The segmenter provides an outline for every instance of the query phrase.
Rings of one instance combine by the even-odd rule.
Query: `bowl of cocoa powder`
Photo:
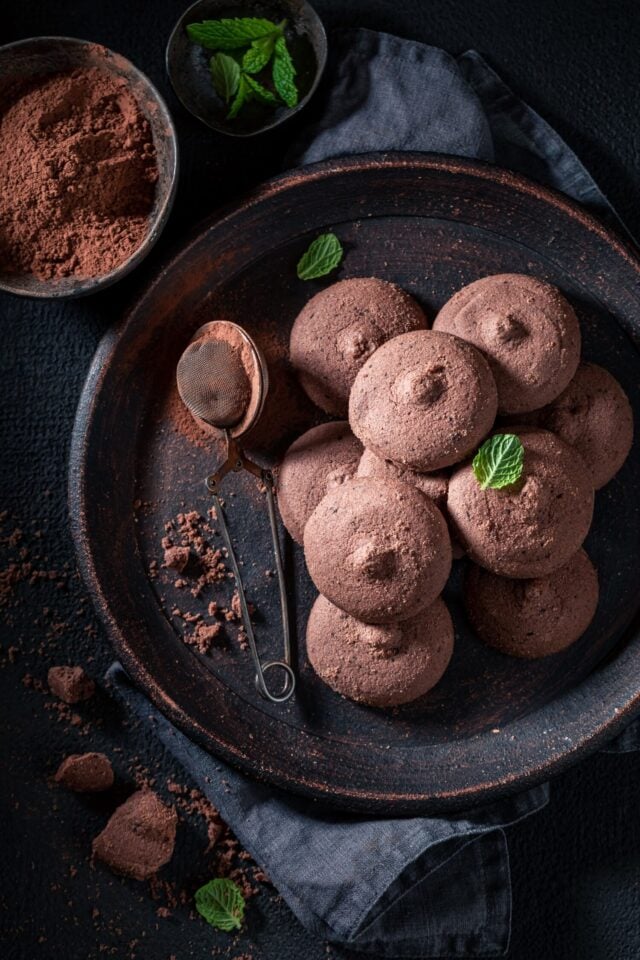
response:
[[[169,216],[176,189],[178,160],[177,139],[172,120],[164,101],[147,77],[123,57],[99,44],[71,38],[40,37],[0,46],[0,289],[30,297],[79,297],[113,284],[139,264],[157,240]]]

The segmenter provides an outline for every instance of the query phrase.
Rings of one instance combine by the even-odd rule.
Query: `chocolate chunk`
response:
[[[91,752],[84,754],[74,754],[67,756],[60,765],[54,779],[75,792],[100,792],[108,789],[113,785],[114,779],[113,769],[109,760],[103,753]]]
[[[49,669],[47,678],[50,691],[61,700],[69,704],[74,704],[92,697],[95,691],[95,682],[89,678],[80,666],[57,666]]]
[[[93,841],[93,853],[116,873],[140,880],[149,878],[171,859],[174,849],[177,821],[177,815],[173,807],[165,806],[153,791],[141,790],[134,794],[114,812],[104,829]]]

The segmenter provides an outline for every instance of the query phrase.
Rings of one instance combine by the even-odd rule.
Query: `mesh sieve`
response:
[[[227,428],[235,425],[243,418],[251,398],[250,382],[236,349],[224,341],[200,338],[191,342],[182,355],[177,368],[177,385],[180,396],[192,415],[217,428]]]
[[[270,472],[259,467],[246,457],[237,442],[257,421],[262,411],[269,385],[268,370],[262,353],[246,331],[230,321],[213,321],[199,328],[179,360],[176,373],[179,394],[192,416],[224,431],[227,446],[226,459],[205,482],[215,499],[217,515],[234,577],[240,603],[243,623],[255,669],[255,685],[262,696],[274,703],[281,703],[289,699],[295,690],[296,678],[291,662],[292,657],[287,592],[277,523],[273,477]],[[240,568],[227,524],[219,491],[220,483],[229,472],[245,469],[261,480],[267,498],[271,536],[278,579],[282,620],[284,651],[283,659],[261,663],[244,591]],[[275,694],[268,689],[265,675],[276,668],[284,675],[283,687]],[[250,355],[251,373],[247,372],[240,354]]]

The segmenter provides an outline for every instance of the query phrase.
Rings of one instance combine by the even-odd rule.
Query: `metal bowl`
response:
[[[166,65],[168,74],[176,95],[186,109],[213,130],[234,137],[249,137],[275,128],[303,109],[317,88],[326,64],[327,54],[327,38],[322,22],[310,4],[303,0],[251,0],[242,6],[243,14],[271,19],[278,23],[284,16],[288,21],[287,39],[293,46],[292,54],[298,69],[298,82],[302,95],[295,107],[256,107],[252,104],[231,121],[226,119],[227,107],[214,91],[208,65],[212,52],[205,50],[189,39],[185,29],[188,24],[204,20],[238,16],[238,7],[225,0],[197,0],[179,19],[169,39],[166,52]]]
[[[28,274],[0,274],[0,288],[18,295],[42,298],[74,298],[94,293],[116,282],[136,267],[147,255],[159,237],[167,221],[173,202],[177,185],[178,155],[177,137],[171,116],[164,101],[150,80],[124,57],[96,43],[68,37],[40,37],[20,41],[0,47],[0,106],[18,97],[23,89],[32,86],[34,79],[47,77],[66,70],[90,66],[124,77],[151,126],[156,153],[159,176],[147,234],[135,253],[108,274],[82,278],[66,277],[54,280],[43,280]]]

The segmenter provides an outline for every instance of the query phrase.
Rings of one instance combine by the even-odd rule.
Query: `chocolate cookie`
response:
[[[290,340],[290,358],[303,388],[314,403],[328,413],[343,417],[347,415],[349,392],[358,371],[380,345],[399,334],[428,326],[425,314],[417,302],[395,284],[375,278],[355,278],[338,282],[315,295],[305,306],[294,322]]]
[[[330,490],[311,515],[304,530],[304,549],[309,573],[320,592],[342,609],[361,620],[374,624],[413,617],[429,605],[442,591],[451,567],[451,547],[449,533],[442,515],[431,501],[415,488],[393,480],[354,478]]]
[[[451,617],[443,600],[439,598],[417,616],[401,622],[377,625],[362,623],[341,610],[321,595],[317,599],[310,613],[306,636],[307,654],[315,671],[332,689],[350,699],[376,707],[390,707],[409,702],[423,696],[440,680],[451,658],[454,641],[454,631]]]
[[[546,576],[563,565],[577,552],[588,532],[593,515],[594,489],[587,470],[577,452],[551,433],[530,427],[514,428],[524,447],[524,464],[522,476],[516,484],[500,489],[481,489],[470,464],[461,467],[450,477],[448,493],[448,512],[457,536],[473,560],[490,571],[507,577],[526,578]]]
[[[442,512],[446,507],[446,502],[448,482],[448,475],[442,472],[428,473],[421,473],[378,456],[372,450],[364,449],[357,468],[356,477],[398,480],[416,487],[434,502]]]
[[[633,440],[633,415],[628,398],[615,378],[606,370],[594,364],[586,363],[579,366],[575,376],[568,386],[553,403],[532,415],[537,425],[554,433],[580,453],[588,469],[595,488],[599,489],[609,482],[622,466],[631,448]]]
[[[421,472],[435,471],[462,460],[477,447],[492,427],[497,409],[496,387],[487,362],[476,348],[451,334],[432,331],[415,331],[397,337],[381,346],[358,373],[350,395],[349,418],[352,429],[366,447],[381,457]]]
[[[448,482],[448,474],[444,472],[423,473],[404,467],[391,461],[380,458],[370,450],[365,449],[360,460],[356,476],[361,477],[372,477],[382,479],[395,479],[416,487],[433,501],[441,512],[448,523],[448,518],[446,505]],[[460,559],[465,553],[458,543],[452,538],[452,553],[453,559]]]
[[[362,446],[352,433],[347,421],[338,421],[319,425],[309,430],[295,440],[286,453],[280,467],[278,477],[278,503],[283,522],[293,539],[302,544],[304,528],[310,515],[332,486],[342,483],[355,474],[362,452]]]
[[[512,656],[533,659],[556,653],[571,645],[584,633],[593,618],[597,607],[599,592],[597,574],[584,550],[579,550],[569,561],[549,576],[516,580],[498,576],[474,565],[469,570],[466,582],[465,603],[470,620],[480,638],[490,646]]]
[[[556,288],[533,277],[517,274],[501,274],[483,278],[461,289],[442,307],[433,324],[434,329],[454,334],[473,344],[484,353],[491,367],[498,390],[498,406],[501,413],[519,413],[533,410],[551,402],[568,384],[575,372],[580,358],[581,338],[578,320],[572,307]]]

